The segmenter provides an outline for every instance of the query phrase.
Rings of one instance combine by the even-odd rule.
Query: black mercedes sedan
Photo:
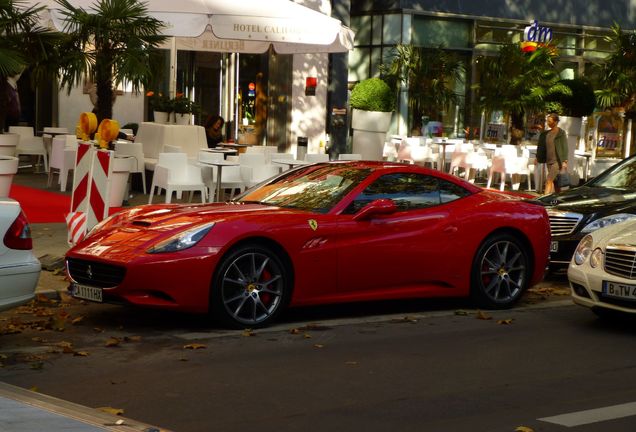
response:
[[[583,185],[567,190],[538,198],[547,208],[551,227],[550,266],[551,270],[567,267],[580,240],[588,233],[597,229],[625,220],[636,217],[636,154],[616,164]]]

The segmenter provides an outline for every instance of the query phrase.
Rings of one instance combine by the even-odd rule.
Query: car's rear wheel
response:
[[[499,234],[487,238],[476,253],[471,271],[471,295],[479,306],[494,309],[501,309],[511,307],[521,296],[528,284],[529,266],[529,260],[525,249],[519,240],[508,234]]]
[[[275,252],[268,247],[255,244],[242,246],[226,255],[222,260],[211,290],[212,310],[215,316],[228,326],[235,328],[255,328],[265,326],[272,322],[288,303],[291,292],[290,272],[287,267]]]

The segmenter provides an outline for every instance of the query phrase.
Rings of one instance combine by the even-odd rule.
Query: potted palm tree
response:
[[[360,154],[364,160],[381,160],[387,133],[389,129],[393,110],[396,102],[395,97],[390,87],[381,78],[371,78],[362,81],[355,85],[351,92],[350,103],[352,110],[352,127],[353,131],[352,152]]]
[[[182,125],[187,125],[191,123],[192,115],[198,113],[198,105],[182,94],[184,93],[177,93],[176,97],[172,101],[172,108],[175,114],[175,123]]]

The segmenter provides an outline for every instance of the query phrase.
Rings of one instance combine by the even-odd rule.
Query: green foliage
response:
[[[142,87],[146,87],[151,80],[162,55],[157,47],[167,38],[161,34],[164,23],[148,15],[146,3],[136,0],[97,0],[89,10],[73,6],[68,0],[55,0],[62,7],[61,12],[64,22],[64,31],[70,35],[70,42],[63,48],[66,53],[65,66],[61,72],[61,85],[69,91],[88,76],[97,86],[97,119],[112,118],[113,89],[124,80],[131,84],[134,92],[139,92]]]
[[[199,105],[189,99],[182,94],[178,93],[176,97],[172,101],[172,108],[175,113],[179,113],[183,114],[190,113],[197,114],[201,111]]]
[[[519,45],[514,42],[501,47],[497,56],[492,57],[482,56],[475,60],[479,78],[473,87],[477,94],[480,107],[488,113],[499,110],[510,116],[512,125],[516,129],[522,130],[525,126],[524,121],[526,114],[545,112],[546,108],[546,102],[553,95],[571,92],[567,86],[563,84],[555,67],[555,50],[551,45],[539,47],[533,52],[528,53],[522,52]]]
[[[386,81],[390,83],[397,91],[402,83],[406,83],[408,87],[408,97],[409,111],[412,115],[411,126],[421,126],[420,122],[423,115],[428,117],[432,120],[441,120],[441,114],[450,107],[454,106],[458,100],[458,95],[455,91],[455,86],[463,81],[464,64],[456,54],[445,50],[441,47],[435,48],[424,48],[411,45],[396,45],[389,65],[382,65],[380,69]]]
[[[350,104],[352,108],[368,111],[373,111],[390,112],[394,110],[396,103],[395,96],[386,82],[379,78],[371,78],[359,82],[354,87],[351,93]]]
[[[166,95],[160,92],[149,91],[145,94],[149,99],[149,105],[154,111],[167,112],[172,112],[174,107],[173,100]]]
[[[622,107],[626,110],[633,109],[636,98],[636,31],[623,32],[620,26],[615,23],[612,27],[610,35],[604,38],[614,47],[614,51],[601,63],[595,66],[594,75],[596,79],[596,89],[595,94],[598,107],[603,109],[615,107]]]
[[[576,117],[580,117],[587,116],[593,113],[596,106],[596,99],[594,91],[591,84],[586,80],[578,78],[574,79],[568,79],[562,80],[559,82],[567,87],[567,91],[565,91],[549,95],[547,99],[546,112],[555,112],[561,115]]]

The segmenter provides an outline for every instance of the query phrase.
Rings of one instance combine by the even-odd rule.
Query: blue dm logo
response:
[[[531,52],[535,51],[537,47],[549,44],[552,40],[553,34],[551,28],[547,27],[539,26],[537,20],[533,20],[530,25],[525,27],[523,41],[521,44],[521,48],[523,52]]]

